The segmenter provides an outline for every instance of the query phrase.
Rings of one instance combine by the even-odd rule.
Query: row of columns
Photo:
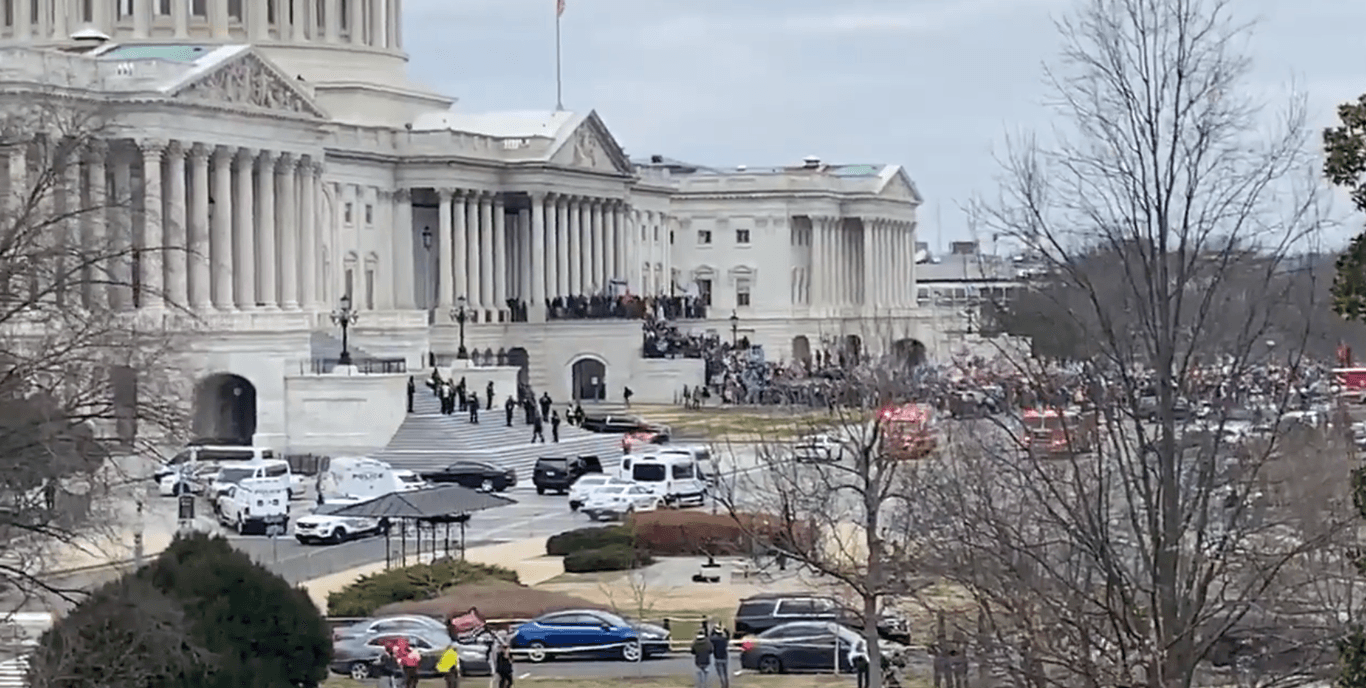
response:
[[[911,291],[914,259],[914,243],[913,228],[910,223],[878,218],[855,219],[812,215],[810,219],[811,229],[810,274],[810,302],[813,307],[831,309],[866,307],[881,309],[908,307],[914,303]]]
[[[525,300],[531,306],[543,306],[555,298],[604,292],[611,280],[624,276],[633,259],[628,253],[630,208],[623,201],[561,194],[531,193],[529,207],[511,208],[511,197],[486,190],[438,189],[438,279],[437,309],[449,309],[463,296],[474,317],[493,321],[511,297]]]
[[[628,278],[633,286],[638,285],[639,293],[651,295],[670,294],[672,287],[672,247],[670,239],[673,218],[665,213],[638,209],[631,214],[632,229],[628,250],[637,255],[632,256]]]
[[[293,309],[318,303],[320,282],[317,262],[321,165],[304,155],[174,141],[91,142],[78,158],[63,162],[63,182],[52,196],[73,237],[107,259],[101,274],[85,274],[82,298],[87,306],[143,309],[188,308],[199,310]],[[29,170],[22,147],[9,151],[10,179],[21,179]]]
[[[85,26],[92,26],[111,36],[120,36],[119,22],[129,21],[133,39],[147,39],[166,35],[154,30],[163,23],[176,40],[202,36],[195,27],[202,24],[211,38],[222,39],[233,37],[233,27],[241,26],[250,42],[270,41],[341,43],[385,49],[402,49],[402,0],[240,0],[241,16],[234,16],[228,0],[176,0],[163,4],[161,0],[40,0],[35,5],[29,0],[0,0],[7,3],[8,37],[12,40],[66,40],[71,33]],[[194,11],[202,5],[203,15]]]

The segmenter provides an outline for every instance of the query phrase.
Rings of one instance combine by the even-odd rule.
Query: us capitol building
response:
[[[708,304],[704,318],[675,322],[680,331],[744,337],[763,347],[768,360],[794,360],[839,346],[877,354],[915,341],[935,353],[935,338],[915,309],[916,188],[897,165],[838,165],[810,157],[786,167],[718,169],[680,163],[657,154],[632,161],[595,113],[468,113],[407,76],[400,0],[2,0],[4,4],[0,70],[7,99],[53,87],[109,109],[119,135],[90,148],[71,172],[92,192],[128,194],[133,208],[108,229],[168,249],[165,260],[141,260],[129,309],[195,313],[200,321],[186,365],[205,398],[249,394],[257,441],[285,445],[289,379],[319,374],[318,361],[340,354],[339,332],[330,317],[345,295],[359,314],[350,332],[351,353],[360,360],[403,360],[411,373],[455,357],[462,331],[477,360],[520,367],[522,379],[559,402],[600,389],[615,401],[629,385],[641,401],[668,401],[682,386],[701,383],[701,362],[643,357],[641,319],[548,319],[548,305],[557,297],[606,293],[695,298]]]

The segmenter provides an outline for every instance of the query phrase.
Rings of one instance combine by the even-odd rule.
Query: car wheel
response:
[[[235,528],[238,535],[245,535],[245,524],[243,518],[239,515],[236,520]]]
[[[544,495],[546,491],[546,489],[542,487],[537,487],[536,490],[538,495]]]
[[[637,662],[641,660],[643,655],[641,646],[638,640],[631,640],[626,642],[622,647],[622,660],[629,662]]]
[[[530,662],[535,663],[541,663],[547,660],[547,653],[545,644],[540,641],[533,641],[528,645],[527,652],[527,657]]]
[[[598,521],[599,519],[597,512],[585,511],[584,513],[589,517],[591,521]]]
[[[348,668],[348,674],[350,678],[356,681],[363,681],[371,678],[371,667],[370,663],[357,661],[352,663]]]
[[[758,666],[759,672],[763,674],[778,674],[783,672],[782,663],[778,657],[770,655],[766,655],[760,659]]]
[[[570,500],[569,505],[571,511],[576,511],[580,508],[580,504]]]
[[[480,485],[480,489],[485,492],[489,492],[490,493],[494,491],[494,482],[490,479],[484,479]]]
[[[344,542],[348,539],[349,535],[344,528],[339,528],[332,532],[331,536],[328,538],[331,543],[338,544]]]

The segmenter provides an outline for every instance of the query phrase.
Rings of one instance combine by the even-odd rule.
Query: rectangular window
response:
[[[348,267],[345,271],[344,281],[345,279],[344,289],[344,293],[348,299],[354,303],[354,282],[353,284],[354,270]]]
[[[207,18],[207,0],[191,0],[191,16],[200,17]]]
[[[93,0],[82,0],[82,21],[87,22],[93,22]]]
[[[365,271],[366,309],[370,310],[374,310],[375,274],[373,269],[368,269]]]
[[[3,21],[5,27],[12,27],[14,24],[14,2],[19,0],[4,0],[4,14]]]
[[[653,229],[653,242],[659,242],[660,236],[659,227],[655,226]]]
[[[227,10],[229,18],[240,21],[243,16],[243,0],[227,0]]]
[[[737,280],[736,291],[736,305],[740,307],[747,307],[751,305],[751,285],[748,279]]]
[[[276,15],[276,7],[275,0],[267,0],[266,5],[267,23],[273,24],[277,22]]]
[[[160,16],[169,16],[171,13],[171,4],[172,0],[158,0],[157,5],[157,14]]]
[[[345,224],[351,224],[353,220],[353,204],[347,201],[344,205],[343,219]]]
[[[339,16],[338,17],[340,29],[346,32],[349,28],[350,13],[348,0],[339,0],[338,7]]]
[[[697,279],[696,283],[698,287],[700,297],[704,305],[708,306],[712,306],[712,280],[708,279]]]
[[[736,243],[742,245],[746,245],[750,244],[750,240],[751,238],[749,229],[737,229],[735,231]]]
[[[698,230],[698,244],[703,245],[708,245],[712,243],[712,234],[710,230]]]
[[[669,244],[673,246],[675,239],[675,235],[674,231],[671,230],[669,233]]]
[[[365,223],[368,225],[373,223],[373,206],[370,204],[365,204]]]
[[[326,17],[325,0],[318,0],[315,4],[315,9],[316,25],[320,36],[326,30]]]

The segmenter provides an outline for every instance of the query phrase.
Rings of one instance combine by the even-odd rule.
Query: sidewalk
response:
[[[546,538],[533,538],[466,549],[466,560],[475,563],[504,566],[517,572],[521,583],[530,586],[543,582],[564,573],[562,558],[545,556]],[[382,572],[386,567],[382,561],[304,582],[303,586],[319,609],[326,613],[328,594],[342,589],[363,576]],[[423,561],[430,561],[433,555],[424,555]]]

